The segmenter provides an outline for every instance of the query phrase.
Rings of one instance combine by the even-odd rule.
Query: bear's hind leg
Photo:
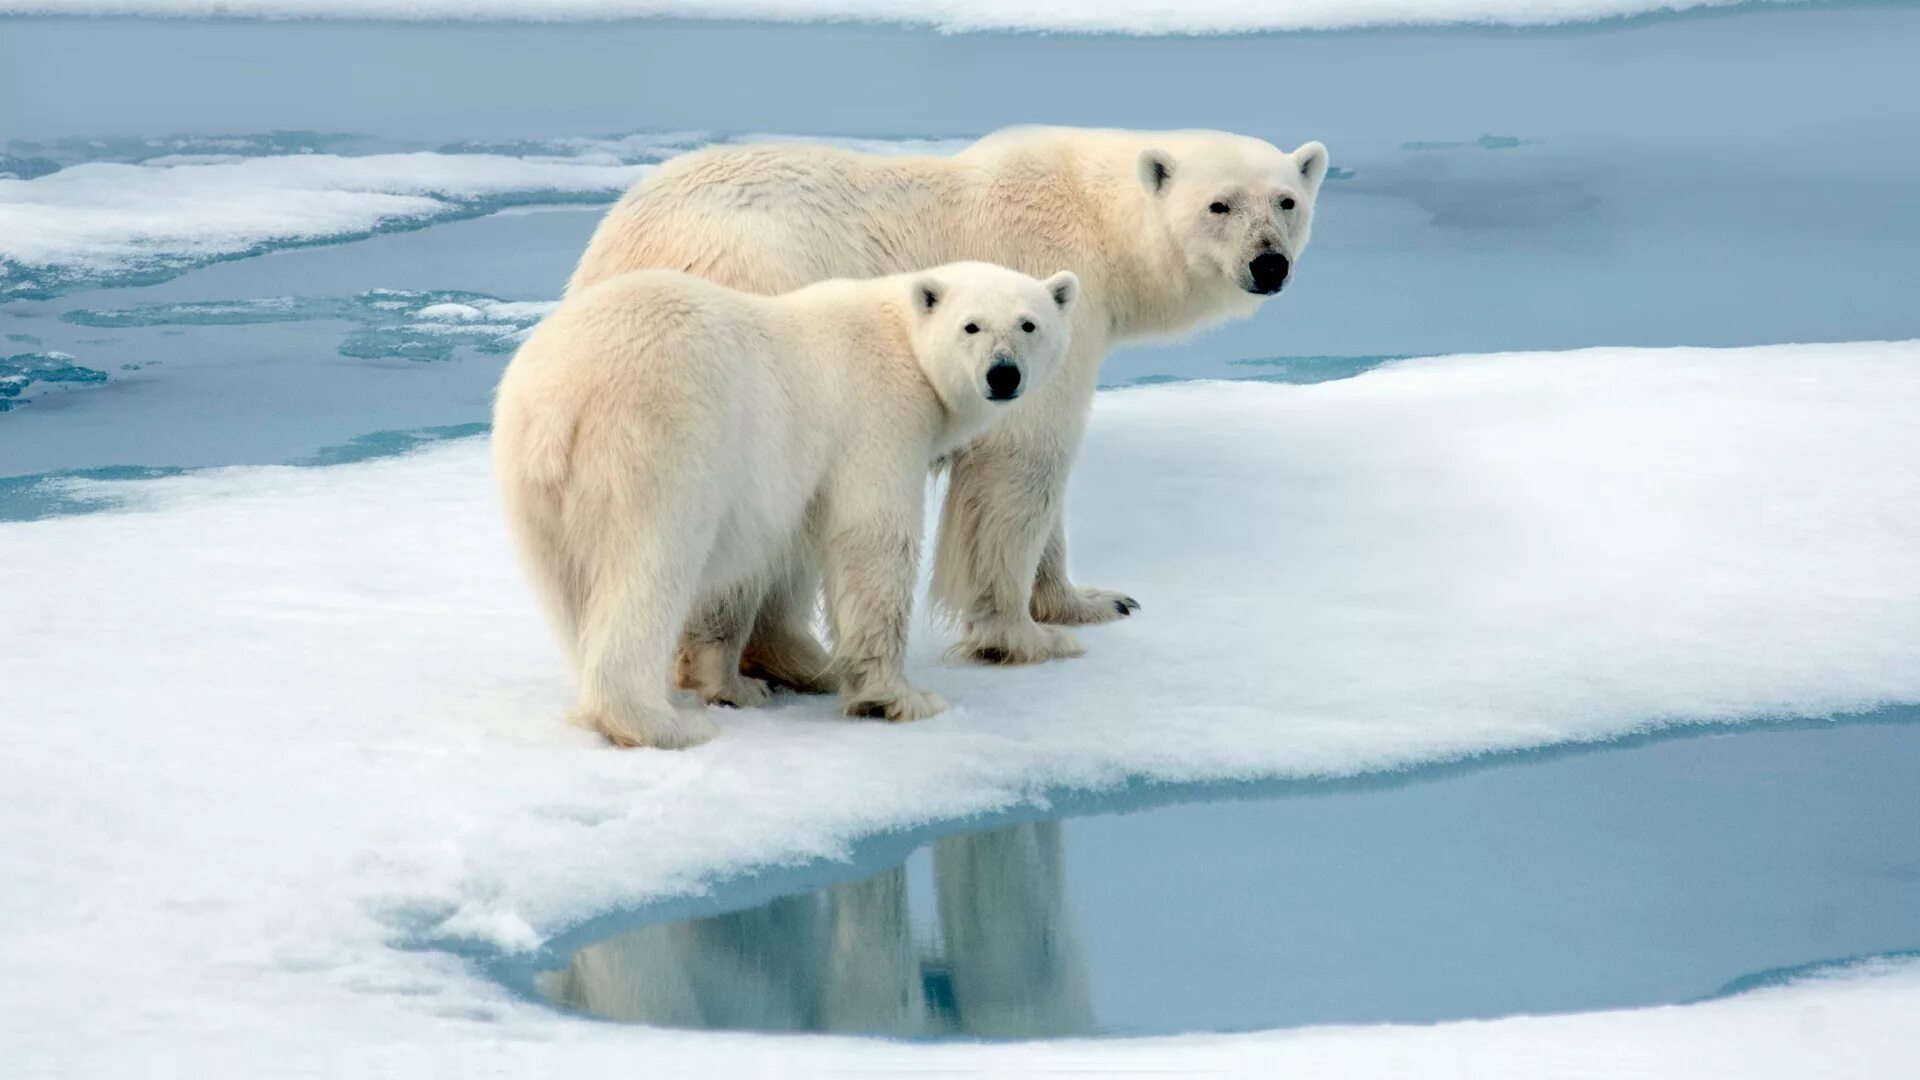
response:
[[[734,707],[758,707],[771,701],[772,691],[765,680],[742,674],[741,658],[760,602],[760,584],[754,581],[701,600],[683,635],[676,662],[678,686],[696,692],[706,703]]]
[[[614,525],[600,530],[600,550],[586,553],[588,590],[579,632],[581,698],[570,719],[625,747],[686,748],[709,740],[719,733],[702,706],[676,701],[669,682],[677,643],[698,590],[698,578],[714,528],[667,512],[640,529]]]
[[[818,641],[810,624],[820,590],[818,572],[810,552],[796,550],[763,596],[742,661],[746,673],[805,694],[834,693],[839,683],[830,669],[831,659]]]

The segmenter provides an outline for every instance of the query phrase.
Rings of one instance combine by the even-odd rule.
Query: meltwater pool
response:
[[[1312,786],[1197,790],[1152,808],[1003,823],[925,841],[875,842],[856,865],[811,867],[819,884],[795,890],[791,877],[737,882],[706,897],[603,920],[563,939],[539,959],[499,967],[508,982],[564,1008],[612,1020],[691,1028],[1005,1038],[1246,1030],[1316,1024],[1429,1021],[1679,1003],[1712,997],[1821,968],[1920,948],[1920,715],[1906,709],[1836,726],[1661,738],[1618,747],[1517,755],[1396,778]]]

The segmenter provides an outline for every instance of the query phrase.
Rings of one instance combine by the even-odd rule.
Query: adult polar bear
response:
[[[1329,164],[1326,149],[1312,141],[1289,154],[1260,139],[1220,132],[1015,128],[987,136],[951,158],[877,156],[817,145],[748,145],[711,148],[672,160],[629,192],[602,220],[568,286],[569,294],[625,271],[651,266],[682,270],[746,291],[775,295],[825,278],[880,276],[958,260],[985,260],[1039,276],[1071,268],[1083,282],[1069,355],[1053,382],[1022,401],[996,429],[953,458],[935,565],[935,596],[965,627],[957,652],[984,662],[1024,663],[1080,654],[1078,642],[1057,627],[1119,619],[1139,606],[1121,593],[1070,584],[1061,511],[1065,483],[1090,409],[1100,364],[1113,344],[1175,333],[1252,311],[1282,287],[1308,241],[1316,196]],[[825,659],[807,626],[816,590],[801,572],[752,610],[713,612],[699,622],[715,632],[689,638],[689,651],[732,652],[714,638],[751,629],[746,669],[810,690]],[[683,657],[683,671],[711,666],[711,660]],[[695,681],[710,700],[723,700],[723,689]]]

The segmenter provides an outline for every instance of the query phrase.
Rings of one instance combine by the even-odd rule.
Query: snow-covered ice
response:
[[[611,201],[660,161],[714,142],[808,142],[845,146],[871,153],[949,154],[965,146],[968,139],[890,139],[670,132],[488,143],[454,143],[433,151],[337,153],[328,149],[361,149],[372,140],[297,134],[221,138],[180,136],[157,139],[67,140],[48,149],[54,157],[0,159],[0,298],[50,296],[88,286],[143,284],[164,280],[194,267],[295,245],[343,241],[531,205]]]
[[[256,254],[271,247],[348,239],[387,229],[419,226],[481,213],[507,205],[573,199],[609,200],[644,175],[647,166],[496,155],[419,153],[346,156],[322,153],[158,163],[91,162],[28,179],[0,179],[0,296],[42,296],[88,284],[153,282],[214,260]]]
[[[1085,660],[1012,671],[940,667],[941,630],[923,629],[913,656],[915,678],[958,703],[953,714],[902,728],[839,719],[825,700],[720,716],[726,736],[691,753],[616,752],[561,722],[570,686],[505,545],[478,438],[336,468],[234,468],[133,483],[69,482],[131,503],[121,511],[0,525],[8,576],[0,653],[0,784],[15,810],[1,834],[0,1040],[11,1063],[102,1070],[164,1060],[188,1075],[268,1064],[287,1070],[509,1072],[595,1060],[789,1069],[929,1065],[1297,1066],[1350,1075],[1403,1072],[1414,1062],[1478,1074],[1564,1070],[1804,1075],[1814,1064],[1871,1076],[1919,1053],[1920,968],[1895,962],[1691,1007],[1409,1028],[1318,1030],[1096,1045],[934,1046],[695,1036],[594,1025],[517,998],[432,941],[524,950],[599,912],[696,890],[746,868],[844,855],[857,838],[1130,780],[1340,776],[1647,730],[1920,702],[1920,342],[1692,350],[1613,349],[1412,360],[1313,386],[1193,383],[1102,394],[1069,501],[1078,577],[1139,595],[1139,617],[1085,633]]]
[[[1287,0],[1262,5],[1239,0],[1076,0],[1039,5],[1021,0],[0,0],[0,13],[295,18],[589,20],[644,18],[747,19],[773,21],[859,21],[927,25],[946,31],[1015,30],[1149,34],[1200,34],[1420,25],[1476,24],[1540,26],[1792,0]]]

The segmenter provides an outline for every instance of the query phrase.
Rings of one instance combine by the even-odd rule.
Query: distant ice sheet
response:
[[[944,630],[918,629],[912,676],[957,703],[950,715],[902,727],[839,719],[830,701],[784,697],[771,709],[721,713],[722,738],[690,753],[616,752],[561,720],[572,691],[503,536],[481,438],[335,468],[236,468],[140,482],[68,481],[78,493],[120,495],[131,510],[0,525],[0,715],[4,953],[0,1034],[16,1071],[125,1072],[161,1059],[184,1073],[241,1072],[524,1072],[576,1060],[697,1066],[719,1075],[775,1059],[785,1068],[1043,1067],[1051,1063],[1273,1067],[1357,1076],[1463,1071],[1476,1075],[1617,1074],[1620,1054],[1641,1074],[1807,1075],[1836,1060],[1863,1075],[1904,1075],[1920,1048],[1920,971],[1896,962],[1702,1006],[1410,1028],[1360,1028],[1102,1044],[912,1045],[691,1036],[581,1022],[516,998],[452,954],[395,945],[451,937],[482,948],[526,949],[598,912],[687,891],[748,867],[843,855],[859,836],[1019,804],[1057,785],[1354,774],[1648,730],[1920,700],[1920,342],[1696,350],[1615,349],[1411,360],[1314,385],[1195,383],[1101,394],[1068,501],[1077,577],[1138,595],[1146,609],[1123,624],[1084,631],[1087,658],[1014,671],[941,666]]]
[[[1009,30],[1158,34],[1208,34],[1420,25],[1475,24],[1537,26],[1745,5],[1757,0],[1281,0],[1266,4],[1241,0],[1090,0],[1037,4],[1021,0],[0,0],[0,14],[119,14],[283,18],[602,20],[652,17],[781,21],[859,21],[930,26],[949,32]]]
[[[646,167],[573,160],[422,152],[349,157],[323,153],[155,163],[90,162],[27,179],[0,179],[0,298],[48,295],[88,283],[132,284],[160,280],[193,266],[295,244],[347,239],[387,229],[418,226],[519,203],[611,198],[643,175]]]
[[[877,139],[673,132],[490,143],[459,143],[413,152],[365,152],[374,141],[351,136],[302,133],[220,137],[182,136],[154,139],[68,139],[53,145],[9,142],[0,158],[0,299],[48,297],[86,286],[149,284],[205,264],[303,244],[334,242],[535,204],[611,201],[660,161],[713,142],[799,141],[844,145],[875,153],[942,154],[959,150],[966,139]]]

